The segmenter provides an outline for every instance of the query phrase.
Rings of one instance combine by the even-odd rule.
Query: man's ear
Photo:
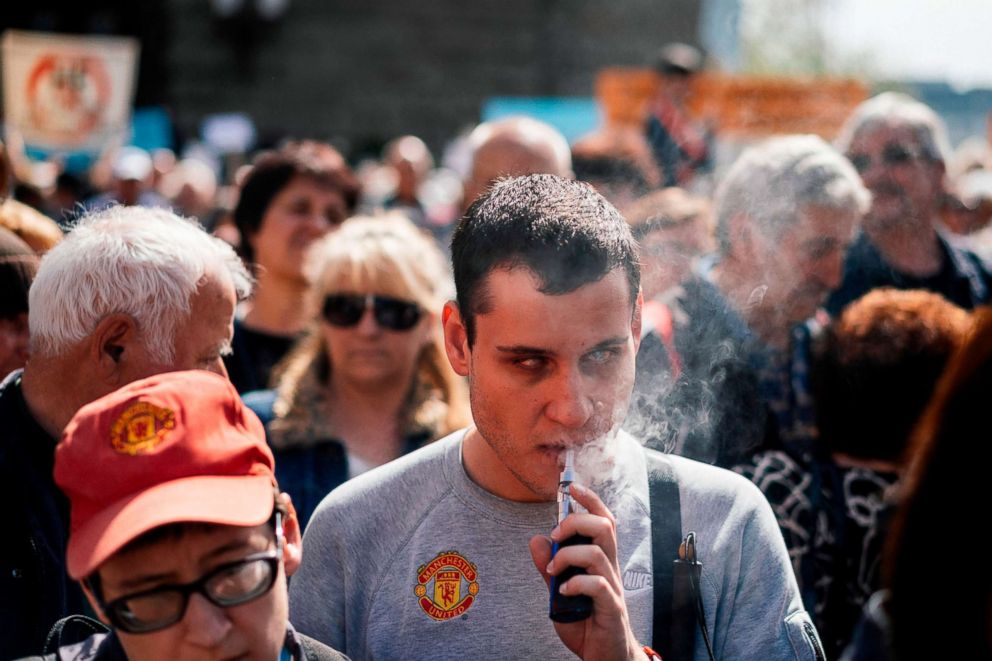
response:
[[[468,376],[470,365],[470,350],[468,342],[468,333],[458,307],[455,301],[448,301],[445,305],[442,312],[442,324],[444,335],[445,350],[453,370],[461,376]]]
[[[109,383],[117,383],[121,374],[123,361],[130,357],[130,353],[139,341],[137,324],[134,318],[127,314],[121,313],[115,313],[100,320],[91,336],[90,355],[97,368],[98,375],[105,381]]]
[[[935,182],[935,186],[940,195],[934,196],[939,199],[938,206],[942,203],[946,194],[953,192],[953,185],[951,180],[947,173],[946,164],[941,160],[930,161],[931,171],[931,175]]]
[[[109,626],[110,626],[110,621],[100,607],[98,601],[91,590],[88,581],[78,581],[93,611],[99,617],[100,621]]]
[[[634,353],[636,354],[639,348],[641,341],[642,317],[643,303],[643,290],[639,289],[635,300],[631,323],[631,329],[634,345]]]
[[[286,575],[291,576],[298,570],[302,560],[302,536],[297,513],[289,495],[284,492],[279,494],[278,501],[280,505],[286,512],[282,522],[284,538],[283,558]]]
[[[735,256],[739,259],[753,264],[753,260],[763,260],[768,253],[771,243],[768,238],[746,213],[736,213],[729,218],[727,230],[728,246],[727,254]]]

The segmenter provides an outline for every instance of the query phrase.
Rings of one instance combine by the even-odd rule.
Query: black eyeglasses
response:
[[[376,323],[383,328],[395,331],[406,331],[412,329],[418,322],[423,314],[420,306],[416,303],[390,297],[371,295],[334,294],[326,297],[322,309],[322,317],[329,323],[340,328],[349,328],[358,324],[368,307],[372,307]]]
[[[243,604],[263,596],[271,590],[277,576],[281,552],[277,549],[249,556],[241,560],[219,566],[196,581],[187,584],[165,585],[146,591],[124,596],[104,604],[102,608],[115,628],[128,633],[148,633],[163,629],[177,623],[184,617],[191,594],[199,593],[216,606],[229,607]]]
[[[882,164],[889,166],[896,166],[904,164],[916,159],[920,156],[919,152],[910,149],[902,145],[894,143],[891,143],[884,146],[879,155]],[[875,159],[870,155],[866,154],[852,154],[847,157],[858,172],[863,173],[870,169]]]
[[[281,519],[277,513],[275,522],[277,543],[275,549],[250,555],[240,560],[218,566],[197,580],[189,583],[165,585],[117,598],[103,604],[99,588],[93,591],[100,603],[101,608],[115,628],[131,634],[149,633],[166,628],[180,621],[184,616],[192,593],[198,593],[214,605],[224,608],[240,605],[260,598],[271,590],[278,575],[283,546]]]

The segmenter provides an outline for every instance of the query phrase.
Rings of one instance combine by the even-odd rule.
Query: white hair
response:
[[[746,149],[728,171],[717,191],[715,205],[718,238],[721,250],[725,255],[730,249],[729,223],[736,214],[746,214],[751,223],[773,238],[799,220],[801,211],[811,205],[861,214],[869,210],[870,195],[850,162],[822,139],[813,135],[793,135],[772,138]]]
[[[252,285],[251,277],[231,246],[205,232],[199,224],[162,209],[115,206],[83,217],[69,234],[43,257],[29,294],[29,321],[31,351],[46,356],[59,356],[92,333],[100,321],[111,314],[124,313],[135,319],[144,345],[155,360],[167,363],[174,358],[176,329],[190,314],[192,297],[207,278],[225,273],[230,276],[239,300],[248,298]]]
[[[834,143],[841,152],[847,153],[854,138],[865,131],[872,131],[881,127],[904,127],[912,131],[916,138],[918,146],[928,159],[946,163],[951,152],[945,124],[931,108],[908,95],[896,92],[883,92],[861,103],[847,119]]]

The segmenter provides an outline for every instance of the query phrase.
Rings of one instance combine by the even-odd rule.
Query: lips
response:
[[[390,357],[387,351],[379,349],[357,349],[349,352],[348,356],[350,359],[379,361],[388,359]]]
[[[905,190],[900,186],[890,183],[879,183],[871,187],[871,192],[873,196],[873,202],[884,199],[897,200],[902,200],[905,196]]]
[[[551,460],[557,461],[559,457],[563,458],[565,453],[566,447],[562,445],[548,444],[543,444],[536,447],[535,450],[540,454]]]
[[[579,452],[588,444],[594,442],[589,440],[575,442],[567,441],[539,444],[535,449],[539,454],[549,462],[553,462],[560,467],[564,466],[565,454],[568,449],[573,449]]]

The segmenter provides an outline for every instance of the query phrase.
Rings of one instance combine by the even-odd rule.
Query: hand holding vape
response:
[[[576,622],[588,618],[592,612],[592,599],[586,595],[565,596],[559,593],[559,587],[573,576],[587,573],[584,568],[570,566],[555,576],[551,576],[549,617],[555,622]],[[559,526],[574,509],[574,503],[569,489],[574,479],[574,450],[568,449],[565,456],[565,465],[560,475],[557,496],[558,511],[557,522]],[[591,544],[592,540],[588,536],[575,535],[561,542],[553,542],[551,553],[553,559],[560,548],[574,545]]]

